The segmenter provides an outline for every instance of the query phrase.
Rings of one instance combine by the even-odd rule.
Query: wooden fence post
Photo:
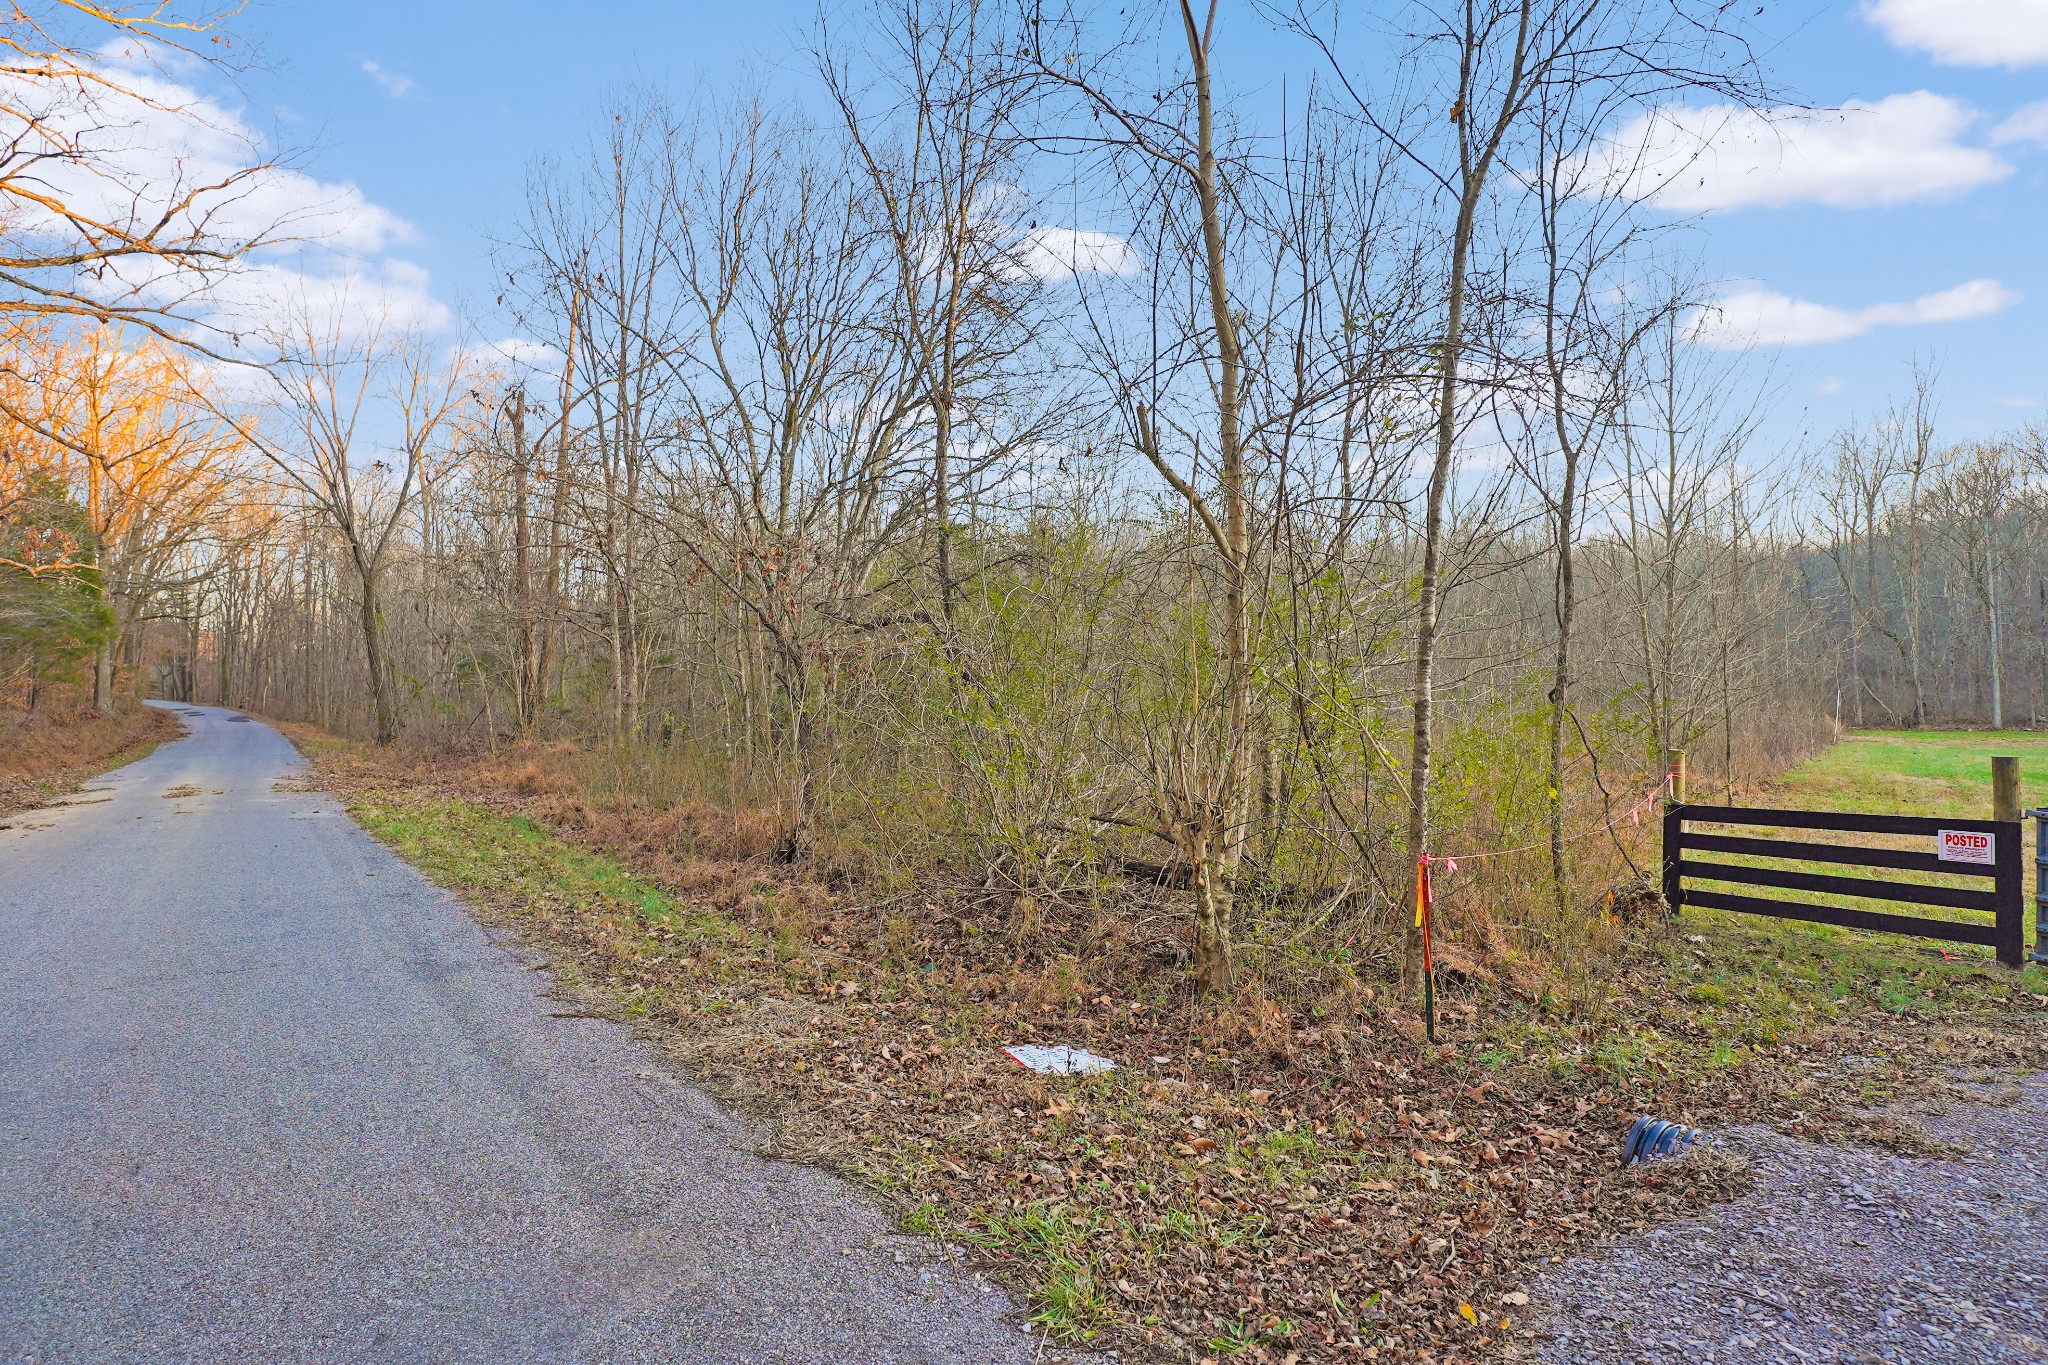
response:
[[[1992,757],[1993,820],[2018,822],[2021,818],[2020,781],[2019,760],[2015,757]]]
[[[1684,750],[1670,749],[1665,754],[1667,773],[1667,797],[1662,833],[1662,889],[1668,912],[1674,916],[1681,910],[1683,899],[1681,868],[1683,821],[1678,812],[1686,800],[1686,766]]]
[[[2024,965],[2024,828],[2022,824],[2019,760],[2013,756],[1992,757],[1993,819],[2002,824],[1995,860],[1996,871],[1995,950],[1999,962],[2014,969]]]

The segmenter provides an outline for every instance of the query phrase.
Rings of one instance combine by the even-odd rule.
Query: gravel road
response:
[[[14,816],[0,841],[0,1361],[305,1361],[1025,1362],[1039,1357],[1002,1294],[901,1236],[848,1185],[753,1154],[757,1135],[661,1067],[627,1031],[605,1021],[562,1017],[532,959],[492,940],[452,901],[366,836],[325,796],[276,789],[299,758],[277,733],[220,709],[181,707],[192,733],[51,809]]]
[[[1748,1156],[1757,1181],[1754,1192],[1699,1221],[1672,1225],[1612,1244],[1598,1257],[1562,1264],[1531,1286],[1532,1310],[1549,1332],[1541,1358],[1580,1365],[1638,1362],[1925,1362],[1930,1365],[2048,1361],[2048,1077],[1980,1087],[1989,1102],[1960,1101],[1916,1120],[1932,1138],[1970,1149],[1963,1160],[1907,1158],[1869,1149],[1812,1145],[1753,1129],[1730,1134],[1730,1146]]]

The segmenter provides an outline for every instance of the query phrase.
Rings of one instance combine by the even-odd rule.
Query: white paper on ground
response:
[[[1116,1069],[1113,1061],[1085,1049],[1066,1045],[1018,1045],[1004,1048],[1005,1053],[1020,1064],[1035,1072],[1068,1075],[1096,1074]]]

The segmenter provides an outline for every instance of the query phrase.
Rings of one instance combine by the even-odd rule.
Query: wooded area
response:
[[[1897,407],[1810,450],[1768,448],[1755,435],[1773,397],[1743,361],[1692,343],[1707,294],[1643,185],[1670,172],[1613,140],[1627,120],[1679,95],[1755,104],[1769,94],[1734,7],[1714,0],[1477,0],[1344,29],[1320,6],[1122,11],[966,0],[880,0],[815,27],[795,78],[737,81],[686,100],[635,89],[600,112],[581,155],[534,162],[521,217],[496,234],[505,292],[462,344],[303,303],[264,324],[261,356],[195,327],[180,308],[275,230],[207,218],[208,185],[171,199],[163,233],[78,212],[9,226],[0,498],[0,676],[17,713],[54,685],[216,702],[394,744],[574,746],[593,781],[644,803],[701,801],[772,822],[763,852],[889,886],[939,882],[1007,900],[1022,935],[1054,904],[1106,917],[1156,905],[1182,925],[1194,984],[1228,993],[1254,950],[1415,967],[1410,915],[1419,854],[1473,855],[1449,910],[1479,952],[1569,952],[1647,849],[1667,752],[1689,753],[1696,795],[1733,792],[1857,724],[2037,724],[2048,700],[2048,446],[2039,430],[1959,443],[1942,437],[1933,368],[1905,377]],[[1230,84],[1243,28],[1298,45],[1302,83],[1252,99]],[[59,102],[99,98],[98,40],[72,35],[35,49]],[[29,282],[89,265],[63,235],[156,264],[129,293]],[[85,169],[96,156],[56,109],[6,110]],[[0,191],[28,196],[39,175],[33,136],[1,161]]]

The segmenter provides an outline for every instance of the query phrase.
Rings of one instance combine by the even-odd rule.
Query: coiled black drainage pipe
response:
[[[1709,1136],[1699,1130],[1649,1116],[1641,1116],[1634,1121],[1624,1140],[1620,1164],[1627,1166],[1659,1158],[1672,1156],[1692,1145],[1709,1141]]]

